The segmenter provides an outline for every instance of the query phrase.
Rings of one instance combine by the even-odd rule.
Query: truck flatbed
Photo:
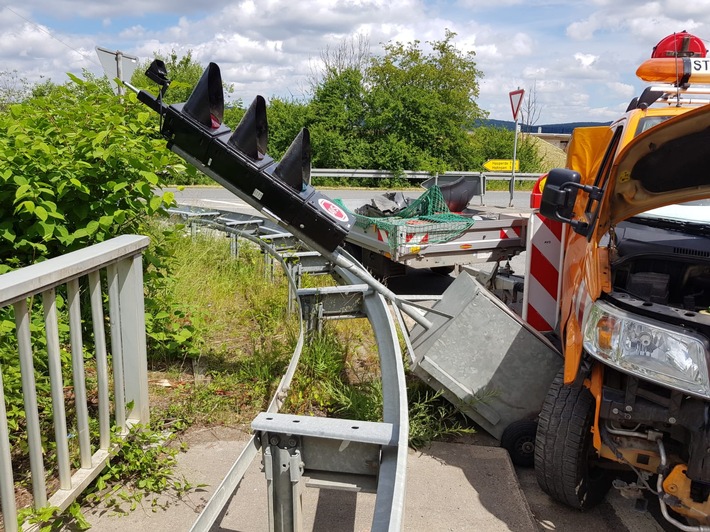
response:
[[[362,250],[363,265],[370,266],[367,261],[376,262],[373,253],[398,264],[414,268],[451,268],[456,266],[509,259],[525,250],[529,213],[497,213],[479,209],[468,208],[455,214],[460,220],[456,222],[449,220],[438,221],[434,218],[397,219],[399,223],[395,227],[391,223],[392,217],[383,217],[381,224],[376,217],[359,218],[345,239],[349,244]],[[363,206],[343,201],[343,205],[351,212],[357,212]]]

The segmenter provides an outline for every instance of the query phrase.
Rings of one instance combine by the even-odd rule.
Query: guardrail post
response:
[[[230,244],[230,254],[233,258],[238,259],[239,257],[239,246],[238,235],[234,234],[229,234]]]

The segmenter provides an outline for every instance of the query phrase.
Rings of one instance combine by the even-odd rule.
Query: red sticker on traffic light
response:
[[[345,212],[337,205],[331,201],[324,198],[319,198],[318,202],[321,208],[332,217],[338,221],[343,222],[348,222],[349,218]]]

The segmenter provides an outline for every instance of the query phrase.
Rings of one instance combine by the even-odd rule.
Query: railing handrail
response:
[[[138,235],[122,235],[112,239],[42,262],[25,267],[0,275],[0,307],[12,304],[22,299],[41,292],[73,279],[102,268],[109,264],[128,257],[137,255],[147,248],[150,242],[149,237]]]

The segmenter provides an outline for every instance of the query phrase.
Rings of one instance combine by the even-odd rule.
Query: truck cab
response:
[[[637,70],[639,78],[656,83],[631,102],[625,114],[608,127],[575,129],[569,149],[566,169],[551,170],[542,195],[541,214],[570,226],[565,243],[558,332],[563,349],[564,367],[552,383],[539,418],[535,455],[536,476],[541,487],[554,498],[582,510],[600,501],[613,484],[628,496],[657,495],[664,518],[683,530],[706,530],[710,522],[710,325],[710,226],[710,66],[704,49],[679,51],[693,36],[674,33],[671,53],[656,53]],[[637,478],[630,481],[618,472],[625,469]]]

